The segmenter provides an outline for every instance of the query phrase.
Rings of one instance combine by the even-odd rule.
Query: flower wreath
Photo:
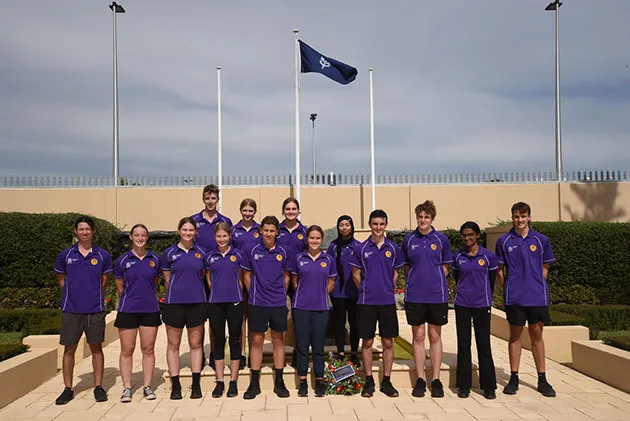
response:
[[[361,393],[364,385],[364,379],[357,371],[353,376],[336,383],[332,373],[337,369],[348,364],[353,365],[353,364],[346,356],[343,360],[329,357],[329,362],[326,364],[325,369],[324,380],[326,384],[326,395],[351,395]]]

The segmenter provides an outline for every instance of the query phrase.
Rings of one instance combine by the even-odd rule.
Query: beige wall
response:
[[[628,221],[630,217],[630,183],[609,183],[522,184],[436,185],[385,185],[376,187],[377,207],[385,209],[389,215],[389,229],[412,228],[416,226],[413,210],[418,203],[428,199],[433,200],[439,211],[434,225],[439,229],[458,227],[467,220],[473,220],[486,227],[495,222],[497,218],[508,219],[511,205],[518,201],[525,201],[532,206],[534,219],[547,221],[572,220]],[[145,223],[150,229],[173,230],[181,217],[200,211],[203,207],[200,188],[168,188],[126,187],[122,188],[22,189],[0,189],[0,211],[45,212],[82,212],[106,219],[125,229],[139,222]],[[304,186],[301,191],[302,221],[306,224],[318,224],[325,228],[333,227],[339,214],[349,214],[354,218],[356,227],[367,227],[367,220],[371,207],[371,191],[369,186]],[[270,213],[280,217],[282,201],[294,192],[292,187],[227,187],[222,191],[223,211],[236,222],[239,218],[239,202],[246,197],[255,199],[259,207],[257,220]]]

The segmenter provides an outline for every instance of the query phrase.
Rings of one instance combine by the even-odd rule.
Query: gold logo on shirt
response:
[[[96,265],[98,264],[98,260],[96,258],[92,258],[90,262],[92,265]]]
[[[538,249],[537,248],[536,246],[532,244],[531,246],[530,244],[530,249],[533,253],[534,252]]]
[[[283,258],[282,255],[278,254],[276,257],[276,258],[278,261],[282,261]]]
[[[259,237],[259,233],[257,232],[253,234],[254,238],[258,238]]]
[[[392,254],[391,251],[387,250],[389,251],[386,251],[385,256],[389,258],[393,255]]]
[[[199,259],[200,257],[201,259],[201,257],[200,253],[195,253],[195,257]]]
[[[237,258],[236,260],[236,256],[232,255],[231,257],[230,255],[230,261],[232,262],[236,262]]]
[[[151,260],[149,263],[149,266],[152,268],[156,266],[155,262]]]
[[[435,244],[431,244],[430,248],[434,251],[437,250],[437,245]]]
[[[480,266],[484,266],[485,265],[485,261],[483,259],[480,259],[479,261],[478,259],[478,263]]]
[[[320,264],[322,268],[326,268],[327,266],[326,262],[321,262],[321,264]]]
[[[304,238],[305,237],[301,234],[298,234],[297,238],[300,240],[303,240]]]

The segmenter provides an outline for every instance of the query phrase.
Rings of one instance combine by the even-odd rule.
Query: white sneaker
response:
[[[143,389],[143,394],[145,399],[150,400],[154,400],[156,399],[156,395],[150,386],[145,386]]]
[[[121,397],[120,400],[123,403],[128,403],[132,401],[132,389],[130,388],[125,388]]]

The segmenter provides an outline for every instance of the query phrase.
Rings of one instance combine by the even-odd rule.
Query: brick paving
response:
[[[399,398],[388,398],[377,391],[373,398],[329,396],[324,398],[311,397],[299,399],[294,389],[290,398],[280,400],[268,389],[254,400],[246,401],[241,398],[246,382],[239,382],[239,397],[214,399],[210,396],[211,382],[202,383],[204,399],[190,401],[187,390],[182,401],[168,400],[169,384],[163,377],[167,369],[165,355],[166,341],[165,330],[161,327],[156,347],[157,361],[154,380],[158,397],[155,401],[143,400],[141,390],[134,389],[133,403],[125,404],[119,402],[122,386],[118,367],[119,342],[114,342],[105,348],[106,368],[104,386],[109,393],[109,402],[95,404],[92,393],[91,358],[82,361],[75,367],[75,399],[65,406],[56,406],[53,402],[64,387],[60,373],[30,393],[0,410],[0,420],[76,420],[80,421],[107,420],[171,421],[178,420],[265,421],[358,421],[424,419],[432,421],[451,420],[545,420],[549,421],[610,420],[630,420],[630,395],[611,387],[560,364],[547,360],[548,379],[558,393],[557,398],[545,398],[535,391],[536,380],[534,363],[530,353],[524,349],[521,366],[521,388],[516,396],[507,396],[500,393],[509,378],[509,368],[506,342],[493,336],[492,343],[499,386],[496,400],[488,401],[475,389],[468,399],[458,399],[456,389],[446,389],[446,396],[440,399],[411,397],[411,384],[415,375],[409,376],[409,383],[395,384],[401,393]],[[450,324],[443,328],[444,350],[451,360],[456,351],[454,314],[450,313]],[[134,357],[134,387],[142,386],[141,357],[138,348]],[[411,334],[410,329],[401,316],[401,335],[409,341]],[[187,364],[188,352],[183,344],[182,364]],[[293,377],[293,370],[287,369],[285,378]],[[293,383],[287,380],[290,390]]]

